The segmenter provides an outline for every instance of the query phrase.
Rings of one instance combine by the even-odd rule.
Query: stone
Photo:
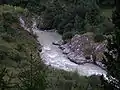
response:
[[[62,45],[61,45],[58,47],[62,50],[63,50],[69,46],[66,44]]]
[[[96,61],[96,64],[100,67],[104,69],[106,69],[105,65],[103,64],[101,63],[103,62]]]
[[[92,58],[89,56],[85,56],[85,60],[86,58],[87,60]]]
[[[63,40],[59,40],[61,41],[56,41],[51,44],[55,45],[59,45],[59,46],[63,44],[64,43]]]
[[[64,49],[63,52],[63,54],[68,54],[70,51],[70,49]]]
[[[41,52],[42,52],[42,50],[41,46],[38,46],[38,51]]]
[[[59,48],[62,49],[63,53],[67,55],[67,56],[70,60],[71,61],[77,64],[93,63],[95,62],[93,61],[91,56],[94,55],[96,56],[96,62],[101,62],[102,60],[103,54],[106,49],[105,45],[107,44],[103,41],[104,42],[100,42],[98,43],[94,42],[94,34],[90,33],[86,33],[82,35],[75,35],[70,41],[65,44],[60,45]],[[99,66],[103,67],[103,65],[99,63],[96,63],[100,65]]]

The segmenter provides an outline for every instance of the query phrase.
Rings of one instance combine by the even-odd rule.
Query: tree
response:
[[[12,72],[9,76],[8,71],[5,66],[5,68],[4,68],[0,68],[0,90],[8,90],[12,89],[16,87],[15,84],[16,83],[12,83],[11,84],[13,75]],[[5,78],[7,75],[8,77],[8,79],[6,81]]]
[[[7,4],[12,1],[10,0],[0,0],[0,4]]]
[[[103,63],[105,64],[108,74],[109,81],[110,79],[111,81],[110,80],[109,84],[114,87],[115,90],[119,90],[120,86],[120,68],[119,70],[120,66],[120,33],[119,29],[116,29],[113,35],[112,34],[112,39],[110,38],[108,39],[108,43],[107,47],[108,51],[104,53],[106,58],[103,59]]]
[[[120,0],[115,0],[116,4],[116,9],[113,13],[112,18],[113,22],[117,28],[118,27],[120,30]]]
[[[106,67],[108,73],[108,77],[111,81],[107,84],[109,84],[113,87],[115,88],[112,90],[119,90],[120,88],[120,5],[119,7],[120,1],[118,0],[116,0],[116,9],[114,13],[113,14],[113,22],[115,25],[115,29],[113,35],[112,33],[112,38],[110,38],[108,39],[108,43],[107,47],[108,51],[104,53],[106,57],[103,59],[103,63],[107,66]]]
[[[20,90],[45,90],[47,86],[46,79],[45,81],[46,75],[45,74],[44,67],[42,66],[40,61],[36,60],[35,56],[32,54],[30,55],[31,59],[31,60],[27,62],[29,62],[28,66],[30,66],[26,68],[26,67],[20,72],[19,77],[21,84],[18,88],[20,88]]]

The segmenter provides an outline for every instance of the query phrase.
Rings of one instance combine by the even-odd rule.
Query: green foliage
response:
[[[45,89],[47,86],[46,79],[45,81],[46,75],[46,74],[42,66],[40,61],[38,61],[31,53],[31,60],[28,61],[28,63],[27,68],[23,68],[23,70],[19,73],[18,77],[19,77],[21,85],[17,88],[21,87],[20,88],[20,90],[45,90]]]
[[[88,89],[93,90],[105,90],[101,87],[99,86],[101,86],[101,82],[99,76],[97,77],[98,76],[93,76],[89,77],[79,76],[77,73],[67,72],[60,70],[51,70],[47,71],[48,75],[47,76],[48,86],[47,90],[90,90]]]
[[[73,36],[73,32],[66,32],[65,34],[64,32],[62,39],[64,40],[71,39]]]
[[[9,42],[14,42],[15,41],[15,37],[14,39],[11,35],[10,35],[5,34],[1,35],[1,38],[6,41]]]
[[[108,74],[108,78],[110,78],[111,79],[110,77],[112,76],[114,78],[116,79],[112,79],[112,80],[110,83],[110,84],[113,88],[117,88],[114,90],[119,90],[118,87],[120,87],[120,75],[119,77],[120,72],[119,67],[120,69],[120,58],[119,53],[120,53],[119,49],[120,43],[120,33],[119,29],[116,29],[111,39],[110,37],[108,40],[108,47],[107,45],[108,52],[106,52],[104,53],[106,57],[106,58],[103,59],[103,63],[107,66],[106,67]]]
[[[86,24],[90,24],[92,26],[100,26],[98,25],[104,22],[104,20],[103,16],[100,16],[100,10],[98,5],[107,4],[105,3],[112,4],[115,2],[112,0],[113,1],[104,0],[100,1],[102,0],[66,0],[48,0],[42,1],[44,0],[12,0],[10,4],[17,6],[20,6],[26,8],[32,12],[40,15],[42,19],[42,22],[40,19],[40,24],[38,26],[39,28],[44,29],[50,29],[54,28],[57,29],[60,34],[62,34],[68,32],[82,33],[87,32],[85,29]],[[16,9],[18,12],[22,12],[23,11],[22,8],[18,7],[16,7]],[[103,33],[104,31],[102,28],[101,32]]]
[[[66,0],[59,1],[61,0],[51,0],[47,1],[37,0],[25,0],[27,1],[21,0],[16,0],[11,3],[14,5],[21,6],[27,8],[31,11],[40,15],[41,15],[42,21],[40,19],[40,25],[39,23],[38,27],[46,30],[46,29],[50,29],[54,28],[57,29],[60,34],[66,33],[67,32],[71,32],[71,31],[76,33],[83,32],[84,28],[87,22],[88,23],[91,25],[96,25],[100,23],[101,23],[100,12],[99,7],[96,3],[96,0],[74,0],[76,1],[72,0],[73,1],[69,0],[65,1]]]
[[[115,0],[97,0],[97,3],[102,7],[112,7],[110,6],[114,7],[115,5]]]
[[[97,42],[101,42],[105,40],[105,37],[101,34],[96,34],[94,37],[94,41]]]
[[[120,52],[120,30],[119,23],[120,25],[119,18],[120,20],[119,16],[120,17],[119,13],[120,13],[119,9],[120,11],[120,5],[119,7],[120,1],[118,0],[116,0],[116,9],[114,13],[113,11],[113,18],[112,16],[113,22],[115,25],[115,29],[113,35],[112,33],[112,38],[108,38],[108,42],[107,49],[109,50],[104,53],[106,57],[106,58],[103,59],[103,62],[106,66],[106,68],[108,72],[108,78],[112,79],[111,78],[111,77],[115,78],[113,79],[108,83],[106,84],[108,85],[112,87],[113,87],[114,90],[119,90],[120,86],[120,78],[119,73],[120,75],[120,68],[119,70],[120,66],[120,54],[119,56]],[[105,83],[104,85],[106,85]]]
[[[4,13],[12,13],[12,15],[16,14],[25,13],[27,12],[27,9],[23,9],[23,8],[10,5],[0,5],[0,12],[1,10],[0,15],[2,15]]]
[[[102,34],[109,34],[114,31],[114,24],[110,21],[105,19],[103,23],[102,23],[96,28],[100,29],[97,31]]]
[[[83,19],[79,16],[77,15],[74,20],[75,20],[74,25],[74,31],[76,31],[80,32],[84,30],[85,23],[84,19]]]
[[[116,27],[120,28],[120,14],[119,16],[120,12],[115,10],[113,13],[112,17],[113,23],[114,23]]]
[[[6,82],[6,80],[10,73],[13,73],[14,79],[12,79],[12,83],[16,83],[16,82],[18,78],[17,76],[16,78],[16,74],[18,74],[18,70],[15,69],[22,69],[23,68],[23,67],[22,66],[22,65],[27,63],[27,59],[28,61],[30,60],[30,56],[29,55],[30,51],[33,51],[34,54],[36,54],[36,58],[38,58],[38,56],[36,52],[36,47],[34,47],[38,44],[36,44],[36,40],[26,31],[24,31],[22,27],[21,27],[19,23],[18,16],[19,15],[22,13],[26,13],[26,10],[23,9],[19,7],[15,7],[8,5],[0,5],[0,17],[1,15],[0,21],[1,25],[0,23],[0,67],[6,66],[7,71],[9,68],[10,70],[11,71],[6,74],[8,75],[6,78],[6,75],[1,79],[0,80],[5,80]],[[2,90],[7,89],[2,87],[5,86],[9,84],[5,82],[6,83],[0,87],[0,89],[2,88]],[[11,90],[9,89],[11,88],[7,87],[8,90]],[[1,71],[0,71],[1,74],[3,72]],[[22,68],[18,68],[21,66]],[[13,89],[14,88],[10,89],[13,90]],[[1,78],[1,75],[0,77]]]
[[[0,70],[0,88],[1,90],[8,89],[9,88],[8,83],[8,82],[4,80],[4,78],[7,73],[7,72],[6,68],[4,68]]]
[[[75,33],[71,35],[82,33],[88,32],[85,30],[85,26],[88,24],[93,27],[98,27],[95,29],[96,31],[92,31],[92,28],[91,31],[94,32],[98,32],[97,30],[99,29],[99,31],[102,34],[106,34],[107,31],[107,34],[110,30],[111,32],[111,28],[108,28],[112,25],[105,26],[101,24],[104,24],[104,21],[105,17],[101,16],[100,9],[98,5],[104,2],[110,2],[112,1],[104,0],[100,1],[100,0],[65,0],[30,0],[15,0],[11,1],[11,4],[16,6],[20,6],[26,8],[32,12],[37,14],[40,15],[40,19],[39,21],[38,28],[46,30],[55,28],[60,34],[65,35],[62,37],[67,37],[65,33],[73,32]],[[22,9],[17,7],[16,7],[18,12],[22,12]],[[27,10],[26,11],[27,13]]]
[[[28,10],[33,12],[39,14],[43,11],[45,10],[45,6],[40,3],[42,1],[40,0],[12,0],[10,4],[11,4],[15,6],[20,6],[24,8],[27,8]]]

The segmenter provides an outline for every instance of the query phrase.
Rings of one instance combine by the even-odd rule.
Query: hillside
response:
[[[115,90],[120,90],[113,87],[119,84],[119,67],[120,66],[119,59],[119,33],[115,32],[118,30],[119,32],[119,6],[120,5],[116,6],[116,11],[114,11],[115,2],[114,0],[108,1],[110,0],[0,0],[0,62],[0,90]]]
[[[96,82],[98,82],[97,84],[101,83],[100,82],[99,78],[95,77],[94,76],[89,78],[87,77],[79,76],[75,73],[70,72],[66,72],[62,70],[56,70],[52,68],[47,68],[42,62],[38,54],[37,47],[37,42],[33,35],[24,30],[20,25],[19,19],[19,15],[23,14],[23,15],[28,13],[27,11],[19,7],[15,7],[8,5],[1,5],[0,8],[1,14],[0,14],[2,18],[0,20],[1,24],[0,35],[0,68],[1,66],[0,73],[0,77],[1,75],[0,82],[0,89],[11,90],[36,90],[57,90],[55,89],[60,90],[77,90],[81,88],[81,90],[84,90],[84,86],[85,88],[89,85],[88,84],[94,85],[93,84],[91,81],[95,79]],[[93,88],[99,88],[101,87],[91,86]],[[30,82],[34,84],[31,86]],[[66,85],[70,85],[71,86],[66,86]]]

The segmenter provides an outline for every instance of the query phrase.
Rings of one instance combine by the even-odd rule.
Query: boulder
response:
[[[58,41],[56,41],[51,44],[56,45],[58,45],[59,46],[63,44],[65,42],[62,40]]]
[[[59,46],[59,48],[61,48],[62,49],[64,54],[67,54],[67,56],[70,60],[71,61],[77,64],[92,63],[94,63],[94,59],[96,59],[97,64],[100,64],[98,65],[102,67],[104,66],[100,63],[97,62],[101,62],[102,58],[103,58],[103,54],[106,48],[106,44],[103,40],[103,42],[94,42],[94,34],[92,33],[86,33],[82,35],[75,35],[70,41],[65,44]]]
[[[61,45],[58,47],[62,50],[63,50],[68,47],[67,44],[63,44],[65,45]]]
[[[38,46],[38,51],[41,52],[42,52],[42,50],[41,46]]]
[[[63,52],[63,54],[68,54],[70,51],[70,49],[64,49]]]

